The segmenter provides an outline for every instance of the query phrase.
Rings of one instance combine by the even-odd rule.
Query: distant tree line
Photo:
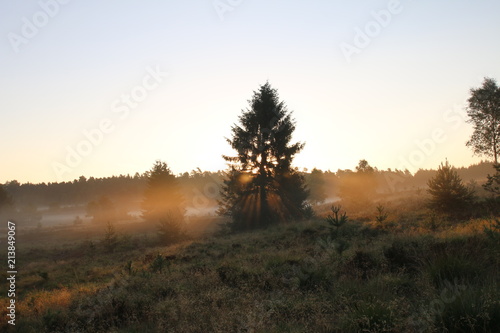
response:
[[[359,170],[363,170],[366,165],[367,161],[361,160],[361,165],[356,166],[353,170],[349,169],[339,170],[335,172],[329,170],[325,171],[314,169],[310,172],[303,173],[307,184],[311,192],[310,200],[315,203],[321,203],[328,199],[349,195],[348,191],[359,192],[356,188],[362,186],[366,192],[389,193],[397,193],[427,188],[429,179],[434,178],[439,169],[420,169],[413,174],[407,170],[400,170],[394,169],[380,170],[375,167],[368,166],[368,170],[361,171],[366,181],[356,181],[356,176]],[[473,164],[467,167],[454,168],[464,183],[469,184],[476,187],[480,190],[481,185],[487,181],[487,175],[492,169],[493,163],[484,161],[477,164]]]
[[[223,156],[229,167],[225,172],[204,172],[199,169],[174,176],[165,162],[157,161],[152,169],[142,174],[113,176],[106,178],[82,177],[71,182],[32,184],[21,184],[14,180],[0,186],[0,214],[7,212],[26,213],[36,218],[37,206],[47,206],[54,211],[63,205],[87,204],[87,211],[95,220],[104,221],[120,215],[115,208],[116,204],[141,208],[144,221],[159,224],[166,235],[178,229],[188,206],[219,205],[218,213],[231,219],[227,226],[234,231],[263,227],[276,223],[313,216],[312,206],[340,198],[345,205],[353,207],[367,206],[379,195],[426,189],[431,197],[429,204],[436,211],[447,212],[456,211],[473,204],[481,192],[498,197],[500,193],[500,166],[497,161],[500,150],[500,90],[495,80],[486,78],[482,87],[471,90],[467,112],[475,130],[467,144],[475,154],[494,158],[494,162],[484,162],[464,168],[454,168],[446,162],[436,170],[419,170],[413,175],[407,170],[378,170],[362,158],[354,170],[322,171],[314,168],[310,173],[292,166],[293,158],[305,147],[303,142],[291,142],[296,123],[276,91],[269,83],[262,85],[249,101],[249,107],[241,113],[238,124],[233,125],[231,138],[226,139],[235,152],[235,156]]]
[[[139,209],[147,183],[147,175],[138,173],[134,176],[116,176],[104,178],[82,177],[71,182],[33,184],[29,183],[21,184],[17,181],[13,181],[3,184],[0,194],[0,202],[6,207],[15,207],[19,210],[35,211],[37,207],[44,206],[52,210],[56,210],[65,205],[94,205],[104,197],[112,202],[114,206],[123,205]],[[357,192],[354,180],[357,170],[346,169],[334,172],[315,169],[309,172],[296,170],[297,173],[303,176],[310,193],[308,200],[312,204],[324,203],[327,199],[337,198],[342,195],[342,189],[353,192]],[[219,188],[224,178],[223,172],[211,172],[198,169],[176,176],[187,206],[200,205],[206,207],[216,205],[220,197]],[[379,170],[373,166],[372,180],[363,185],[366,191],[375,191],[379,193],[397,193],[419,189],[426,189],[428,181],[436,175],[439,170],[420,169],[414,175],[406,170]],[[476,187],[479,194],[484,192],[480,186],[487,181],[487,176],[493,169],[493,163],[485,161],[468,167],[455,168],[457,173],[464,183]]]
[[[36,205],[56,208],[63,205],[86,204],[103,196],[110,198],[115,202],[127,202],[140,203],[148,180],[145,175],[136,174],[135,176],[115,176],[103,178],[86,178],[82,176],[77,180],[70,182],[33,184],[29,183],[21,184],[17,181],[10,181],[2,185],[5,196],[9,196],[10,204],[14,203],[18,206]],[[376,191],[381,193],[400,192],[422,188],[426,188],[428,180],[436,175],[438,169],[420,169],[414,175],[407,170],[380,170],[374,167],[373,175],[376,180]],[[356,169],[352,170],[348,169],[334,171],[315,169],[308,171],[295,171],[304,177],[306,184],[310,191],[309,200],[313,203],[321,203],[327,199],[339,196],[339,191],[342,180],[356,173]],[[214,204],[219,197],[218,188],[224,178],[223,172],[202,171],[198,169],[176,176],[180,189],[187,200],[197,194],[203,197],[203,201],[210,200],[210,204]],[[477,188],[487,181],[487,176],[493,169],[493,163],[484,161],[467,167],[456,168],[457,173],[465,183],[477,182]]]
[[[91,201],[97,200],[103,196],[111,199],[115,202],[130,204],[128,203],[137,204],[141,202],[144,191],[147,185],[147,177],[146,173],[141,174],[137,173],[134,176],[124,175],[100,178],[96,178],[92,177],[88,178],[82,176],[70,182],[48,183],[42,183],[38,184],[26,183],[22,184],[15,180],[6,182],[2,187],[14,203],[19,207],[31,205],[40,206],[45,206],[49,208],[56,208],[65,205],[86,204]],[[212,184],[217,184],[222,182],[222,172],[209,172],[198,169],[177,176],[181,190],[187,197],[191,197],[193,193],[206,192],[208,187],[210,190],[209,199],[218,195],[218,192],[212,190]],[[218,198],[214,198],[212,204]]]

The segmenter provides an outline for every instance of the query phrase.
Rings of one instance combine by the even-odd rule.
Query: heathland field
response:
[[[0,1],[0,34],[3,38],[0,69],[0,282],[0,332],[43,333],[400,333],[500,333],[500,84],[499,1],[251,1],[231,0],[189,1],[93,1],[38,0],[34,1]]]
[[[79,227],[50,227],[26,231],[18,224],[16,326],[7,325],[4,320],[2,330],[21,332],[497,332],[500,325],[500,231],[498,222],[489,218],[447,219],[428,213],[422,196],[417,193],[373,210],[345,211],[328,205],[316,206],[317,215],[308,220],[283,223],[261,230],[230,234],[209,227],[221,222],[219,217],[191,219],[189,227],[196,231],[203,223],[206,233],[193,237],[188,227],[182,240],[168,247],[159,242],[156,228],[145,228],[143,223],[116,224],[110,227],[85,224]],[[6,318],[8,299],[2,294],[1,317]],[[2,279],[2,291],[8,284]]]

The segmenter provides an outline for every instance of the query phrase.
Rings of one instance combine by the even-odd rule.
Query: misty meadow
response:
[[[221,156],[228,164],[227,171],[211,172],[196,170],[174,176],[166,162],[158,160],[143,174],[87,179],[83,176],[71,182],[34,184],[11,181],[0,187],[2,220],[10,220],[6,238],[11,274],[2,284],[9,290],[8,298],[2,297],[2,315],[11,319],[5,323],[21,331],[74,332],[138,331],[227,332],[327,332],[464,331],[493,332],[500,326],[499,275],[500,226],[498,198],[500,194],[496,142],[500,127],[496,116],[500,91],[493,79],[485,79],[482,87],[471,90],[468,113],[476,128],[467,144],[478,153],[493,156],[495,160],[457,169],[446,161],[435,170],[420,170],[413,175],[407,170],[378,170],[363,158],[353,170],[323,171],[318,169],[302,170],[292,167],[293,158],[303,149],[305,143],[291,142],[296,123],[276,90],[268,82],[259,87],[231,130],[233,135],[226,141],[235,151],[234,156]]]
[[[378,0],[367,3],[339,1],[198,0],[194,1],[100,1],[34,0],[0,2],[0,92],[0,331],[30,333],[161,332],[288,333],[399,332],[500,332],[500,109],[498,21],[499,3],[495,0],[446,2]]]

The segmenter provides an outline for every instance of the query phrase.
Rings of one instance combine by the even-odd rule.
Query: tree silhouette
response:
[[[6,216],[13,212],[14,206],[13,200],[2,184],[0,184],[0,218],[3,219],[8,219],[13,217],[11,216]]]
[[[469,118],[468,122],[473,124],[474,131],[470,139],[465,145],[472,148],[475,154],[493,157],[495,165],[498,164],[498,158],[500,146],[500,89],[497,85],[495,80],[490,78],[485,78],[482,87],[475,89],[471,89],[471,96],[468,100],[469,105],[467,111]]]
[[[0,184],[0,210],[11,206],[13,205],[13,201],[11,197],[8,193],[4,188],[2,184]]]
[[[356,171],[361,174],[367,174],[372,173],[376,170],[374,168],[370,166],[367,160],[363,159],[359,161],[357,166],[356,167]]]
[[[231,226],[233,230],[239,230],[266,226],[273,223],[290,219],[303,217],[308,193],[305,187],[303,177],[291,166],[294,156],[303,149],[304,144],[299,142],[292,144],[290,142],[295,128],[295,124],[283,101],[279,101],[278,92],[267,83],[260,87],[249,102],[250,107],[239,116],[239,125],[232,126],[232,138],[226,140],[237,153],[236,157],[222,156],[230,165],[230,169],[227,173],[227,178],[224,182],[219,203],[219,214],[231,217]]]
[[[107,252],[114,252],[114,250],[118,244],[118,236],[116,232],[115,228],[112,222],[107,220],[105,234],[104,238],[102,242]]]
[[[147,177],[147,183],[142,204],[142,215],[146,222],[153,222],[157,223],[166,218],[170,219],[174,218],[182,220],[185,212],[182,194],[176,178],[172,173],[165,162],[160,161],[156,161],[151,170],[146,173]]]
[[[472,202],[473,194],[462,182],[455,169],[451,167],[447,161],[445,164],[441,164],[435,176],[428,181],[428,192],[431,196],[431,199],[429,203],[430,207],[439,212],[455,215],[462,211]]]

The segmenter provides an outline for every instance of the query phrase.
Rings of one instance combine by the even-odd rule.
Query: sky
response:
[[[79,0],[40,0],[36,1],[0,1],[0,183],[13,180],[32,183],[67,181],[83,176],[102,177],[148,171],[156,160],[165,161],[176,175],[196,169],[215,171],[227,168],[221,156],[233,154],[225,139],[255,91],[267,81],[276,89],[297,123],[293,140],[306,143],[304,150],[295,157],[294,167],[328,170],[353,169],[361,158],[380,169],[407,169],[413,173],[421,168],[436,168],[447,159],[453,166],[466,166],[480,161],[465,144],[473,130],[464,110],[472,87],[480,87],[485,76],[500,80],[500,45],[498,41],[500,2],[495,0],[394,1],[201,0],[183,1]]]

